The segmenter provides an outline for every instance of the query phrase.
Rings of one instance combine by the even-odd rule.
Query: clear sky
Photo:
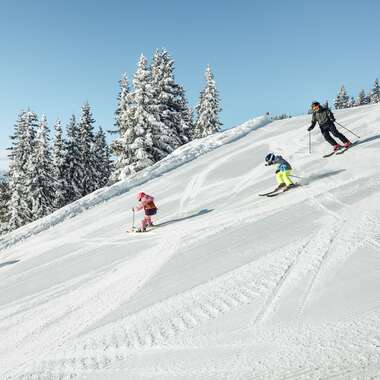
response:
[[[185,87],[191,107],[195,105],[204,82],[204,74],[207,63],[211,65],[220,93],[222,108],[221,119],[226,129],[269,110],[272,114],[289,113],[294,115],[304,113],[312,100],[333,99],[341,84],[345,84],[349,93],[356,96],[361,88],[368,90],[380,73],[379,24],[380,0],[352,1],[264,0],[133,0],[63,0],[0,0],[0,149],[7,148],[19,110],[29,107],[40,115],[45,112],[51,125],[59,117],[65,125],[72,113],[78,114],[81,106],[85,101],[89,102],[98,125],[106,129],[112,128],[119,80],[123,72],[133,75],[141,52],[150,58],[155,48],[166,48],[175,60],[176,80]]]

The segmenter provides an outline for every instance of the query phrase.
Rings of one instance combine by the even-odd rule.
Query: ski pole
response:
[[[135,211],[133,207],[132,209],[133,213],[132,224],[132,230],[136,229],[135,228]]]
[[[309,140],[308,138],[309,144],[308,143],[309,146],[309,154],[311,154],[311,133],[309,130],[308,134],[309,132]]]
[[[294,175],[290,175],[288,176],[300,179],[304,179],[305,178],[298,176]]]
[[[345,127],[341,124],[336,121],[334,122],[339,125],[339,126],[343,128],[358,138],[360,138],[360,136],[359,136],[349,129]]]

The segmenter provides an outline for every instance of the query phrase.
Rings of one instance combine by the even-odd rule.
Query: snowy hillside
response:
[[[248,122],[237,128],[184,146],[166,159],[130,180],[99,191],[41,220],[24,227],[1,239],[0,266],[0,379],[63,379],[76,378],[89,380],[196,379],[380,379],[380,161],[380,104],[335,112],[337,120],[361,136],[360,142],[344,155],[321,158],[330,149],[316,128],[312,134],[312,155],[308,154],[308,115],[267,124],[264,118]],[[264,166],[264,157],[270,151],[283,154],[292,164],[303,186],[273,198],[258,197],[258,193],[275,188],[274,169]],[[160,226],[144,234],[125,234],[132,221],[131,208],[136,204],[135,195],[140,189],[155,196],[160,211],[155,221]]]

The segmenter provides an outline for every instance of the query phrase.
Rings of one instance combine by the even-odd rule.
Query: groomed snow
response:
[[[335,112],[337,120],[361,136],[360,142],[345,154],[324,159],[322,155],[330,149],[316,128],[312,134],[312,154],[308,154],[308,135],[309,115],[270,123],[264,118],[253,120],[231,130],[188,144],[151,168],[111,187],[100,190],[45,218],[1,238],[0,265],[0,379],[65,379],[74,378],[90,380],[195,379],[380,379],[380,160],[380,104]],[[263,159],[270,150],[280,153],[290,161],[303,186],[274,198],[258,197],[275,186],[273,168],[264,166]],[[145,234],[128,234],[136,192],[141,190],[155,196],[159,209],[156,221],[160,226]]]

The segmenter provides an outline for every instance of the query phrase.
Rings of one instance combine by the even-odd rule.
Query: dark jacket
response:
[[[315,128],[317,121],[321,129],[324,129],[330,126],[335,120],[335,118],[333,114],[330,109],[326,108],[325,108],[321,106],[318,111],[312,113],[312,122],[310,128],[311,129]]]

